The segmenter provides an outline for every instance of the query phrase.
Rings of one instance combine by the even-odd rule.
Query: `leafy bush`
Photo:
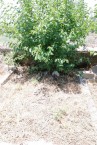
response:
[[[6,14],[6,10],[5,8],[6,19],[4,19],[2,24],[3,28],[3,32],[8,34],[12,37],[16,38],[17,39],[16,43],[12,44],[12,45],[14,49],[14,58],[15,62],[19,62],[23,61],[28,60],[33,64],[38,66],[41,69],[52,70],[67,71],[72,69],[77,64],[78,60],[76,54],[76,49],[81,45],[84,43],[84,39],[87,34],[89,30],[89,17],[87,7],[84,3],[83,0],[76,1],[76,2],[72,0],[45,0],[47,1],[39,0],[18,0],[17,6],[13,8],[11,8],[12,14],[7,12]],[[10,16],[11,14],[11,20],[10,18],[9,20]],[[4,18],[4,14],[3,17]]]
[[[91,20],[92,24],[91,26],[92,30],[91,28],[92,32],[93,32],[97,33],[97,3],[94,8],[93,14]]]

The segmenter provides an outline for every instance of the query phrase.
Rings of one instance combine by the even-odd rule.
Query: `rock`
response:
[[[94,72],[97,76],[97,65],[93,66],[92,68],[93,74]]]
[[[8,70],[11,71],[15,72],[13,73],[18,73],[18,68],[15,66],[8,66]]]
[[[54,71],[52,74],[53,77],[59,77],[60,75],[58,71]]]
[[[93,79],[88,79],[88,83],[95,83],[95,78],[91,78]]]
[[[95,83],[97,83],[97,75],[95,78]]]
[[[17,76],[17,79],[20,79],[24,76],[21,74]]]
[[[43,76],[42,72],[41,74],[40,72],[37,76],[37,80],[40,81],[42,80]]]
[[[44,71],[46,72],[43,72],[43,76],[46,77],[48,75],[48,71]]]
[[[86,79],[94,79],[94,73],[91,71],[83,71],[83,77]]]

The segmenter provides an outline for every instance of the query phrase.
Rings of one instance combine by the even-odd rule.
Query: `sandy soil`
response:
[[[95,103],[95,104],[97,108],[97,83],[89,83],[88,86],[89,84],[89,88],[92,95],[92,97]]]
[[[24,79],[22,75],[13,75],[11,79],[5,85],[0,88],[0,140],[7,142],[16,143],[21,143],[25,141],[31,141],[41,139],[41,138],[51,142],[56,145],[96,145],[96,136],[91,122],[90,115],[88,111],[86,102],[85,97],[80,91],[80,85],[77,79],[69,77],[63,76],[58,80],[56,81],[50,76],[46,77],[39,82],[37,80],[35,77],[29,78]]]

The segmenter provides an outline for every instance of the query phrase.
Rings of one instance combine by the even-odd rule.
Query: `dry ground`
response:
[[[96,106],[97,108],[97,83],[89,83],[88,86],[89,84],[89,88],[91,92],[93,100],[94,100]]]
[[[28,78],[24,79],[22,75],[13,75],[9,81],[5,85],[0,88],[0,140],[7,142],[16,143],[21,143],[28,140],[29,141],[37,140],[42,138],[47,141],[53,142],[53,144],[58,145],[97,145],[95,132],[91,122],[90,116],[87,105],[86,100],[86,96],[81,92],[80,85],[77,79],[70,77],[62,76],[59,80],[55,81],[50,75],[42,79],[39,83],[35,77],[35,76]]]

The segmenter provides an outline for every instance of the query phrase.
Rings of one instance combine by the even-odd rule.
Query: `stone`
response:
[[[24,76],[21,74],[17,76],[17,79],[20,79]]]
[[[43,72],[44,77],[48,75],[48,71],[44,71],[46,72]]]
[[[15,66],[8,66],[8,71],[14,71],[12,72],[17,73],[18,72],[18,68]]]
[[[58,71],[54,71],[52,74],[53,77],[59,77],[60,75]]]
[[[91,71],[83,71],[83,77],[86,79],[94,79],[94,73]]]
[[[88,79],[88,83],[95,83],[95,78],[91,79]]]
[[[93,66],[92,68],[93,74],[94,72],[97,76],[97,65]]]
[[[95,83],[97,83],[97,75],[95,78]]]

